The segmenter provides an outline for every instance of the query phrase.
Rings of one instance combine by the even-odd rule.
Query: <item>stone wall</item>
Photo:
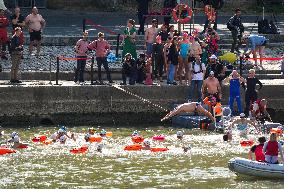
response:
[[[107,124],[125,125],[132,124],[160,123],[160,119],[165,110],[170,109],[173,103],[182,103],[186,101],[188,91],[188,87],[182,86],[127,86],[123,87],[126,91],[130,91],[150,101],[152,103],[146,103],[136,97],[110,86],[50,86],[18,87],[14,86],[12,87],[1,87],[0,94],[0,125],[5,126],[9,125],[16,126],[27,125],[36,126],[47,123],[54,124],[64,123],[70,125]],[[278,112],[284,112],[284,101],[283,97],[284,91],[284,85],[266,85],[261,92],[262,97],[268,98],[269,106],[274,117],[283,122],[283,114],[278,114]],[[228,100],[228,88],[225,88],[223,98]],[[161,108],[152,105],[158,104]],[[227,105],[227,100],[222,103]]]

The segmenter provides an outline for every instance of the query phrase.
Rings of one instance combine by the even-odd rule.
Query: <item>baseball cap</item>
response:
[[[211,59],[217,59],[216,54],[215,56],[214,54],[209,57]]]

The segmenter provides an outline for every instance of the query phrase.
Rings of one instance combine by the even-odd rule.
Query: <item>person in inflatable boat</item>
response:
[[[266,142],[266,138],[264,137],[259,137],[258,140],[259,144],[257,145],[252,146],[248,154],[249,159],[253,160],[252,159],[252,155],[254,152],[255,156],[255,160],[261,162],[265,162],[265,157],[262,150],[263,150],[264,143]]]
[[[278,142],[277,138],[277,134],[275,133],[271,133],[269,141],[264,143],[263,150],[264,156],[265,154],[265,162],[273,164],[277,164],[279,163],[278,159],[278,155],[280,154],[282,162],[284,162],[283,155],[282,147],[280,143]]]

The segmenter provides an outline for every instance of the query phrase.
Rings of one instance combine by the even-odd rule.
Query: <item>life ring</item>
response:
[[[167,148],[163,148],[159,147],[161,148],[157,147],[159,148],[152,148],[150,149],[152,153],[153,152],[164,152],[170,150]]]
[[[97,137],[89,137],[89,142],[92,142],[90,143],[95,142],[99,142],[97,143],[102,142],[103,138],[99,136]]]
[[[240,142],[241,146],[246,147],[247,146],[251,146],[255,143],[251,140],[244,140]]]
[[[0,148],[0,155],[8,154],[12,153],[16,153],[16,150],[8,148]]]
[[[41,136],[36,136],[33,138],[32,139],[33,142],[42,142],[46,140],[47,138],[47,136],[43,135],[39,135]]]
[[[133,142],[136,143],[141,143],[145,140],[144,139],[142,136],[133,136],[132,139]]]
[[[163,135],[159,135],[157,136],[153,136],[152,139],[155,140],[160,141],[164,141],[165,140],[165,136]]]
[[[216,14],[215,9],[211,6],[213,5],[206,5],[204,8],[205,15],[207,16],[209,21],[211,22],[215,22],[216,18]]]
[[[185,4],[180,4],[176,6],[172,11],[172,15],[174,20],[179,23],[184,24],[190,21],[192,17],[193,13],[192,9],[187,5]],[[187,16],[184,18],[180,18],[181,12],[182,11],[185,10],[187,11]],[[179,14],[179,18],[178,16],[177,14]]]
[[[75,148],[70,150],[71,153],[77,154],[82,153],[86,153],[88,149],[88,147],[84,146],[85,147]]]
[[[142,150],[142,145],[138,144],[133,144],[135,145],[130,145],[125,147],[124,150],[129,151],[137,151]]]

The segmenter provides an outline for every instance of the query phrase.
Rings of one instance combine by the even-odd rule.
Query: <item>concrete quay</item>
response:
[[[26,82],[20,85],[9,85],[2,82],[0,86],[0,126],[27,126],[52,125],[62,123],[69,125],[109,125],[114,126],[143,125],[153,125],[157,124],[161,125],[160,120],[161,116],[167,112],[173,103],[181,103],[186,102],[188,93],[188,86],[170,86],[166,85],[156,86],[146,86],[142,85],[130,86],[121,86],[116,85],[112,86],[104,85],[74,85],[73,82],[61,82],[59,86],[48,84],[46,80],[42,82]],[[284,84],[281,79],[282,83],[276,82],[276,84],[270,81],[264,82],[264,86],[260,93],[260,97],[268,99],[268,104],[269,110],[274,120],[283,122],[284,106]],[[228,86],[223,87],[223,104],[228,104]],[[132,94],[137,95],[142,98],[138,98]],[[146,98],[147,102],[142,100]]]

